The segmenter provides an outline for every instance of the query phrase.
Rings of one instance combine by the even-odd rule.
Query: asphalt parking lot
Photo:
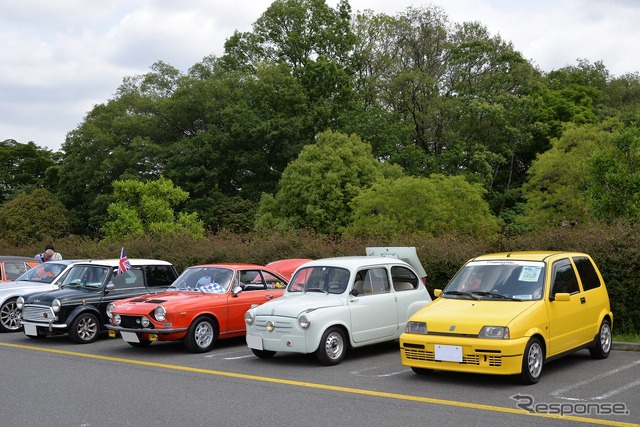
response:
[[[315,426],[330,423],[379,426],[416,425],[493,425],[497,426],[562,425],[640,425],[640,353],[621,349],[619,342],[607,360],[593,360],[585,350],[546,365],[540,383],[530,386],[520,385],[511,378],[438,372],[423,377],[401,365],[396,342],[351,351],[340,365],[331,367],[319,366],[312,355],[280,354],[269,360],[255,358],[242,339],[222,341],[209,353],[193,354],[186,352],[180,343],[155,343],[147,348],[133,348],[118,338],[101,338],[95,344],[73,345],[66,336],[32,340],[20,333],[0,335],[1,380],[6,391],[0,411],[2,425],[95,426],[124,425],[243,425]]]

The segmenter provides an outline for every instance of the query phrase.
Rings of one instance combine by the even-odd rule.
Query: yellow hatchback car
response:
[[[612,326],[613,318],[605,283],[595,263],[588,254],[574,252],[510,252],[485,255],[469,260],[457,273],[443,291],[438,289],[434,292],[437,299],[414,314],[410,319],[400,339],[401,362],[420,375],[436,370],[505,375],[518,375],[524,384],[537,383],[542,373],[544,363],[580,349],[589,349],[592,357],[600,359],[608,357],[612,343]]]

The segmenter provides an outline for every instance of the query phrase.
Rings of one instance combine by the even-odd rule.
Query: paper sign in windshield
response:
[[[537,267],[527,266],[523,266],[519,277],[519,281],[530,282],[537,282],[542,268]]]

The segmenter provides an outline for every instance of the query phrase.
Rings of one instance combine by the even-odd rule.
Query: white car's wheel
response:
[[[20,330],[21,326],[19,320],[19,311],[16,304],[16,298],[5,301],[0,308],[0,331],[5,332],[15,332]]]
[[[336,365],[340,363],[346,354],[346,343],[343,331],[337,327],[331,327],[325,331],[321,340],[318,348],[316,351],[316,356],[319,362],[324,365]]]

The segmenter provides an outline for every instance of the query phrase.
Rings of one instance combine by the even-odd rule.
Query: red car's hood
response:
[[[146,312],[158,305],[168,306],[177,306],[183,303],[192,304],[195,300],[205,299],[210,303],[214,303],[214,301],[220,301],[225,300],[229,296],[225,293],[223,294],[211,293],[189,292],[166,292],[162,293],[144,295],[123,300],[121,300],[113,311],[115,313],[121,313],[125,311],[128,313],[136,313],[136,310],[140,310],[140,312]]]

